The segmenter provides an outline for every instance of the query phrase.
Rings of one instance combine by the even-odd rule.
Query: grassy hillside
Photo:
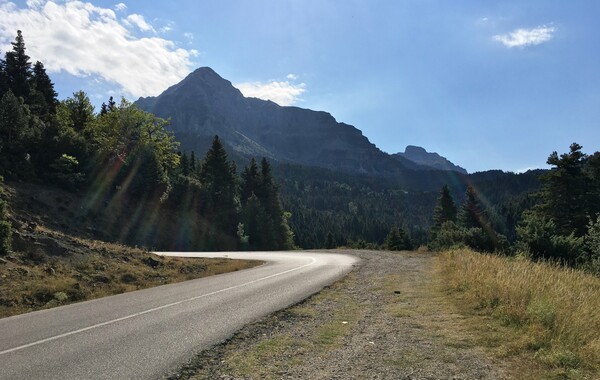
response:
[[[8,316],[94,298],[175,282],[243,269],[255,266],[257,262],[220,259],[185,259],[160,257],[146,250],[102,241],[93,237],[105,235],[103,221],[81,211],[82,197],[53,187],[22,183],[12,183],[5,186],[9,207],[9,218],[13,227],[13,251],[8,255],[0,258],[0,317]]]

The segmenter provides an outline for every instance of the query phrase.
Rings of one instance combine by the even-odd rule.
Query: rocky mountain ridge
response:
[[[423,148],[418,146],[408,145],[403,153],[401,152],[394,154],[393,156],[406,158],[417,164],[429,167],[439,170],[450,171],[455,171],[463,174],[467,174],[466,169],[454,164],[447,159],[434,152],[428,152]]]
[[[339,122],[329,113],[290,106],[280,106],[273,102],[254,98],[247,98],[227,80],[208,67],[203,67],[194,71],[179,83],[169,88],[157,97],[140,98],[136,103],[139,108],[171,120],[170,128],[182,144],[182,150],[194,150],[199,155],[203,155],[214,135],[219,135],[235,157],[267,157],[276,161],[321,167],[354,173],[374,175],[395,175],[414,170],[430,170],[439,168],[421,164],[402,156],[393,156],[381,151],[364,136],[361,131],[353,126]]]

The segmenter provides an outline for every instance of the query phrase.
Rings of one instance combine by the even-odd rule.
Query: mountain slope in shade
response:
[[[338,122],[328,113],[293,107],[282,107],[270,101],[244,97],[239,90],[207,66],[196,70],[179,83],[169,88],[157,97],[140,98],[136,103],[137,107],[161,117],[171,119],[170,129],[174,131],[184,150],[194,150],[199,154],[204,154],[213,135],[218,135],[235,154],[243,156],[264,156],[280,161],[366,174],[391,175],[409,170],[427,169],[403,157],[393,157],[381,151],[364,136],[361,131],[350,125]]]
[[[404,154],[401,152],[393,155],[393,156],[407,159],[417,164],[439,170],[450,171],[455,171],[460,173],[467,174],[467,171],[463,168],[454,164],[445,158],[434,152],[427,152],[424,148],[410,145],[406,147]]]

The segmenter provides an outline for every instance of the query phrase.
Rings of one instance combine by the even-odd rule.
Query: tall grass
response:
[[[522,258],[508,258],[481,254],[465,249],[446,252],[441,255],[442,270],[449,288],[459,293],[464,306],[495,317],[508,326],[512,326],[519,331],[519,342],[513,344],[513,350],[521,352],[531,352],[533,357],[548,366],[558,368],[591,370],[595,372],[600,369],[600,278],[575,270],[542,263],[535,263]]]

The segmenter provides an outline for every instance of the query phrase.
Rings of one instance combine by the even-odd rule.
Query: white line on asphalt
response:
[[[307,264],[278,273],[244,283],[190,298],[153,308],[115,319],[107,321],[90,326],[68,332],[43,339],[30,343],[9,349],[0,352],[0,356],[6,354],[41,344],[90,330],[122,321],[163,309],[175,306],[202,298],[249,285],[254,283],[299,270],[312,265],[316,262],[315,258],[311,256],[311,262]]]

